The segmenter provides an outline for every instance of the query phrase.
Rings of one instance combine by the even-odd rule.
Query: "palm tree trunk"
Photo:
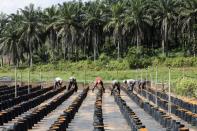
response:
[[[120,57],[120,40],[118,40],[118,61]]]
[[[55,47],[52,45],[54,45],[53,41],[54,43],[53,38],[53,33],[51,29],[50,34],[50,42],[52,49],[51,54],[52,52],[52,61],[54,61],[54,51]]]
[[[162,24],[162,30],[161,28],[162,32],[162,53],[164,57],[165,55],[165,19],[163,19]]]
[[[166,52],[166,56],[168,56],[168,27],[167,18],[165,18],[165,38]]]
[[[87,43],[86,38],[85,36],[84,41],[83,47],[84,49],[84,56],[86,59],[86,41]]]
[[[1,67],[3,67],[3,55],[1,55]]]
[[[33,64],[32,59],[32,46],[30,42],[30,37],[31,36],[27,35],[27,41],[29,50],[28,55],[29,62],[29,66],[32,67],[32,62]]]
[[[96,31],[94,34],[94,48],[93,46],[94,50],[94,63],[96,60]]]
[[[65,42],[66,40],[65,35],[63,39],[62,46],[63,50],[64,60],[66,60],[66,47]]]
[[[140,34],[138,28],[137,30],[137,49],[139,49],[140,39]]]
[[[11,57],[9,53],[8,61],[9,67],[11,64]]]
[[[100,57],[99,56],[99,46],[98,48],[99,44],[99,37],[97,32],[96,35],[96,56]]]
[[[31,54],[31,58],[30,61],[31,59],[30,63],[30,67],[32,67],[33,63],[33,59]]]
[[[196,47],[195,41],[195,37],[194,30],[192,34],[194,35],[192,35],[193,37],[193,54],[195,58],[196,55],[196,49],[195,51]]]
[[[29,49],[30,47],[29,58],[29,65],[31,68],[33,63],[32,56],[32,49],[30,45]]]

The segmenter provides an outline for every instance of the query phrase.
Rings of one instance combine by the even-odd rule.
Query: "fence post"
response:
[[[156,106],[158,106],[157,91],[159,91],[157,89],[158,77],[158,66],[156,66],[156,78],[155,82],[156,94]]]
[[[22,70],[20,73],[20,84],[22,87]]]
[[[29,67],[28,74],[28,95],[30,92],[30,69]]]
[[[43,88],[42,85],[42,73],[40,68],[40,84],[41,88]]]
[[[171,114],[171,70],[169,66],[169,84],[168,93],[169,91],[168,96],[169,94],[168,99],[168,113]]]
[[[15,99],[17,96],[17,70],[15,66]]]
[[[146,90],[146,98],[148,101],[147,94],[147,88],[148,90],[147,86],[148,76],[148,66],[146,69],[146,82],[145,80],[146,87],[145,92]]]
[[[138,69],[134,70],[136,71],[136,78],[135,77],[136,81],[138,76],[137,75],[138,75],[137,72]]]
[[[116,71],[116,76],[119,81],[118,74],[118,68]]]

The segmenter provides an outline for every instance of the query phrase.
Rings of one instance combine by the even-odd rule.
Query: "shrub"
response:
[[[176,81],[176,90],[177,94],[182,95],[193,97],[196,97],[197,99],[197,81],[196,79],[188,78],[183,78]]]
[[[131,68],[135,68],[138,67],[136,68],[146,67],[152,65],[152,61],[151,57],[150,57],[146,55],[145,54],[144,49],[141,47],[139,47],[139,49],[134,48],[130,48],[129,50],[126,58],[129,64],[130,69]]]
[[[110,59],[107,55],[103,53],[99,56],[99,60],[98,61],[103,65],[107,64],[107,62],[108,64]]]
[[[122,59],[120,60],[111,60],[107,66],[106,64],[107,69],[110,70],[125,70],[129,69],[129,65],[127,60],[126,59]]]
[[[178,57],[174,58],[166,58],[165,62],[164,63],[165,66],[180,67],[184,66],[187,67],[196,66],[197,60],[197,58],[193,57]]]

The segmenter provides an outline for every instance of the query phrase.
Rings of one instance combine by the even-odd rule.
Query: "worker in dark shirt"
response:
[[[54,86],[55,84],[54,88],[57,89],[55,88],[60,88],[62,86],[62,82],[63,83],[61,78],[60,77],[56,77],[55,79],[55,83]]]
[[[133,92],[134,87],[136,80],[130,79],[126,80],[124,80],[123,83],[127,86],[127,90]]]
[[[115,91],[119,92],[117,93],[120,94],[120,82],[118,80],[114,80],[112,81],[112,85],[111,96],[113,92]]]
[[[77,92],[78,88],[76,78],[74,77],[70,77],[69,80],[68,90],[69,90],[73,87],[75,92]]]

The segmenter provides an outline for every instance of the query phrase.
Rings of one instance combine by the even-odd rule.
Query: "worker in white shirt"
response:
[[[72,86],[73,88],[74,86],[74,91],[77,92],[78,88],[76,78],[74,77],[70,77],[69,80],[68,90],[70,90]]]
[[[123,83],[127,85],[127,89],[128,91],[132,91],[133,93],[134,86],[136,82],[136,80],[132,79],[127,79],[129,80],[124,80]]]
[[[61,78],[60,77],[56,77],[55,79],[55,83],[54,86],[55,84],[54,88],[60,88],[61,87],[63,82]]]
[[[117,93],[120,94],[120,82],[118,80],[114,80],[112,81],[112,85],[111,96],[113,92],[115,91],[119,92]]]

